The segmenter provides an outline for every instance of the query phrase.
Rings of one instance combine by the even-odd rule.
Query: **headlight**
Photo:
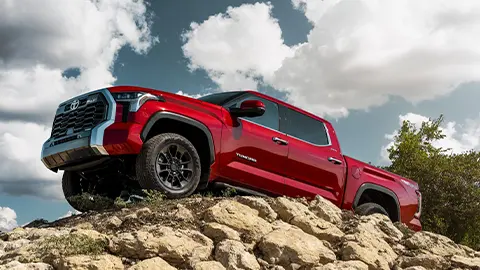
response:
[[[147,94],[148,93],[140,92],[119,92],[117,93],[112,93],[114,99],[118,101],[131,100],[139,98]]]
[[[126,105],[129,105],[129,111],[134,112],[138,111],[139,108],[146,102],[150,100],[165,101],[163,97],[159,96],[156,96],[149,93],[141,92],[115,92],[117,93],[112,93],[114,99],[118,102],[120,102]],[[125,104],[125,103],[129,103],[130,104]]]

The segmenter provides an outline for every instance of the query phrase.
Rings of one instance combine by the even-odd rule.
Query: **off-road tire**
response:
[[[96,191],[92,191],[91,194],[84,194],[81,185],[82,180],[80,176],[77,172],[73,171],[65,171],[62,178],[62,187],[65,198],[71,207],[81,212],[86,212],[92,210],[100,211],[112,207],[116,196],[120,195],[120,191],[109,188],[110,194],[105,194],[99,195]],[[83,194],[84,196],[80,196]]]
[[[355,213],[362,216],[366,216],[377,213],[385,215],[388,217],[389,217],[389,215],[385,208],[378,204],[368,202],[370,203],[365,203],[360,205],[355,208]]]
[[[86,208],[81,206],[83,205],[77,201],[71,200],[71,197],[77,196],[82,194],[82,192],[80,184],[80,177],[76,172],[68,171],[64,171],[64,173],[62,179],[62,188],[65,198],[71,207],[78,211],[83,212],[84,212],[91,210]]]
[[[195,192],[200,181],[201,173],[201,163],[199,155],[193,144],[187,139],[179,134],[171,133],[162,133],[151,138],[143,144],[141,152],[137,157],[136,166],[136,175],[140,186],[144,189],[156,190],[164,193],[167,198],[171,199],[188,197]],[[166,186],[162,181],[157,173],[156,164],[160,150],[172,143],[180,145],[188,152],[192,159],[193,165],[192,171],[193,175],[187,185],[178,190],[174,190]]]

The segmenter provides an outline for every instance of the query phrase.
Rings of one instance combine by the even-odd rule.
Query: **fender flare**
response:
[[[394,192],[389,189],[382,186],[370,183],[365,183],[361,185],[359,189],[358,189],[353,202],[353,207],[354,209],[357,205],[361,197],[365,191],[370,189],[381,192],[387,195],[393,199],[396,205],[397,211],[397,217],[398,221],[401,221],[401,217],[400,206],[398,198]]]
[[[215,154],[212,134],[211,133],[207,126],[200,122],[192,118],[188,117],[175,113],[165,111],[161,111],[153,114],[144,126],[142,131],[140,135],[141,140],[144,142],[149,132],[156,122],[162,119],[168,119],[178,121],[195,127],[200,129],[206,135],[209,146],[210,164],[212,164],[215,160]]]

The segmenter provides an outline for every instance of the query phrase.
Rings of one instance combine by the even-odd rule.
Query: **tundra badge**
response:
[[[255,159],[250,157],[237,153],[236,152],[237,157],[248,160],[252,162],[255,162],[256,164],[257,160]]]

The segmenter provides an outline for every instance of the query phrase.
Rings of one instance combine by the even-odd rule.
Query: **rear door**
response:
[[[283,194],[284,188],[284,180],[285,166],[287,161],[288,145],[282,142],[286,142],[286,138],[285,134],[279,131],[279,112],[277,103],[271,101],[257,96],[251,93],[247,93],[223,106],[227,108],[232,107],[240,107],[240,103],[246,100],[260,100],[265,104],[266,108],[264,115],[257,117],[243,117],[235,119],[223,129],[222,136],[221,167],[220,172],[221,176],[228,179],[236,184],[266,193],[279,195]]]
[[[318,194],[332,201],[337,205],[340,205],[343,191],[346,168],[343,157],[340,151],[332,146],[329,133],[324,122],[281,105],[280,110],[282,116],[281,127],[281,131],[287,134],[289,146],[289,151],[285,175],[286,181],[286,195],[291,196],[300,196],[313,197]]]

